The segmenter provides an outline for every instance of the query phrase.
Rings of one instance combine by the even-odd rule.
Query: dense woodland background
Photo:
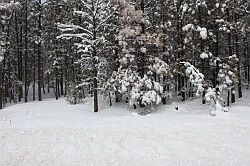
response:
[[[242,89],[249,87],[250,79],[250,56],[249,52],[250,32],[250,5],[248,0],[114,0],[49,0],[45,2],[40,0],[21,0],[14,2],[0,0],[0,108],[4,107],[6,103],[36,100],[42,101],[44,93],[54,93],[56,99],[65,95],[69,103],[76,104],[88,97],[94,97],[94,111],[98,112],[98,97],[102,97],[108,101],[111,106],[113,102],[126,102],[132,107],[136,108],[140,107],[154,109],[159,103],[168,104],[172,98],[179,98],[183,101],[194,98],[196,94],[201,96],[203,103],[216,101],[228,106],[242,96]]]

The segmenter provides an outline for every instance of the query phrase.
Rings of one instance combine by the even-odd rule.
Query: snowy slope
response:
[[[170,106],[161,106],[158,111],[148,116],[133,116],[133,110],[127,110],[126,106],[122,105],[116,105],[111,109],[102,102],[102,111],[98,113],[92,113],[92,104],[90,100],[83,104],[74,106],[66,103],[64,99],[57,101],[50,99],[40,102],[34,102],[9,106],[0,112],[0,166],[113,166],[117,165],[126,166],[158,166],[177,165],[185,166],[189,165],[234,166],[245,166],[250,165],[250,95],[241,100],[230,109],[230,112],[216,117],[209,116],[209,106],[201,105],[199,100],[182,103],[175,103]],[[174,106],[179,106],[179,111],[174,110]]]

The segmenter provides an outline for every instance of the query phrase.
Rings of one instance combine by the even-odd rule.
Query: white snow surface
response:
[[[208,105],[202,105],[200,100],[188,101],[183,103],[175,102],[170,106],[160,106],[157,111],[150,114],[150,116],[140,116],[133,110],[127,110],[126,106],[122,104],[117,104],[111,108],[103,102],[100,103],[102,110],[98,113],[93,113],[91,99],[80,105],[70,105],[63,99],[58,100],[50,99],[40,102],[33,102],[22,104],[11,105],[0,111],[0,166],[117,166],[190,166],[196,166],[200,165],[205,166],[246,166],[250,164],[250,104],[249,102],[250,94],[239,100],[230,108],[229,112],[215,117],[210,116],[210,110]],[[179,107],[178,112],[173,108]]]

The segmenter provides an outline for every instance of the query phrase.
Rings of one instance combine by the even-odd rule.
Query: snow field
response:
[[[127,110],[126,106],[122,104],[117,104],[110,109],[107,104],[101,103],[102,111],[96,114],[91,112],[92,108],[92,103],[90,100],[81,105],[68,105],[63,98],[57,101],[50,99],[40,102],[35,102],[10,106],[0,112],[0,166],[7,166],[108,166],[112,165],[131,166],[156,166],[177,165],[184,166],[188,165],[229,166],[247,166],[250,162],[250,106],[248,97],[246,97],[231,108],[229,113],[224,113],[216,117],[209,116],[209,106],[201,105],[199,100],[182,103],[174,103],[170,106],[160,106],[157,111],[148,116],[135,116],[134,110]],[[179,107],[179,112],[174,109],[175,105]]]

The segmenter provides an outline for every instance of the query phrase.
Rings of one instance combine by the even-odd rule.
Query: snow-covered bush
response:
[[[220,91],[226,90],[232,86],[236,85],[238,81],[238,79],[236,73],[239,72],[235,66],[234,66],[238,61],[238,59],[236,55],[234,55],[227,58],[220,64],[220,69],[218,74],[218,78]]]
[[[211,108],[210,113],[211,116],[217,116],[215,115],[219,112],[228,112],[228,108],[225,107],[225,103],[222,107],[221,102],[224,103],[226,102],[225,101],[221,96],[220,98],[220,93],[219,88],[210,88],[212,87],[208,88],[207,92],[205,96],[206,101],[210,104],[211,102],[211,100],[213,100],[215,104],[214,107]]]
[[[107,95],[110,91],[111,93],[117,95],[121,94],[121,96],[125,96],[126,97],[122,99],[126,101],[128,101],[130,107],[145,107],[148,109],[152,109],[160,103],[164,95],[163,90],[163,85],[161,85],[159,81],[155,81],[155,75],[162,75],[166,76],[169,75],[171,76],[169,67],[166,63],[158,58],[153,59],[155,60],[151,60],[152,62],[152,66],[151,64],[148,68],[147,76],[145,74],[143,78],[140,77],[138,73],[130,68],[119,68],[117,72],[114,72],[110,79],[108,81],[104,86]]]
[[[199,32],[199,35],[202,40],[203,40],[207,39],[208,35],[208,32],[206,28],[205,27],[201,27],[196,25],[190,24],[186,24],[188,25],[183,26],[182,30],[185,32],[194,31]]]
[[[221,91],[222,91],[232,86],[237,80],[236,75],[229,69],[223,68],[225,69],[220,69],[218,75],[218,79],[220,84],[219,86]]]
[[[141,106],[146,107],[146,108],[151,110],[155,109],[155,105],[156,107],[161,101],[161,95],[163,92],[163,88],[159,83],[154,81],[146,76],[143,77],[145,78],[143,78],[138,81],[138,83],[135,83],[133,87],[132,88],[132,92],[131,90],[129,105],[132,106]]]
[[[67,91],[66,100],[71,104],[77,104],[81,102],[82,102],[82,101],[84,97],[83,93],[82,93],[83,91],[78,88],[75,84],[72,83],[68,86]]]
[[[118,97],[118,95],[123,95],[121,96],[126,97],[122,99],[125,101],[129,98],[130,93],[132,89],[135,85],[141,79],[138,74],[137,72],[127,68],[128,69],[125,69],[119,68],[118,71],[113,72],[112,76],[108,79],[107,83],[104,84],[104,91],[103,93],[107,95],[107,94],[111,93],[116,94],[116,97]]]
[[[202,95],[201,94],[204,90],[204,76],[203,74],[199,72],[199,70],[188,62],[183,62],[181,63],[185,66],[186,70],[185,69],[186,75],[189,79],[189,80],[194,87],[195,89],[196,87],[196,95],[198,96]]]
[[[150,64],[148,68],[149,72],[147,73],[149,74],[153,74],[151,73],[149,73],[150,72],[152,72],[157,75],[160,76],[160,75],[168,77],[172,77],[171,78],[173,77],[171,71],[170,71],[171,69],[169,65],[165,62],[159,58],[151,58],[150,60],[151,66]]]

